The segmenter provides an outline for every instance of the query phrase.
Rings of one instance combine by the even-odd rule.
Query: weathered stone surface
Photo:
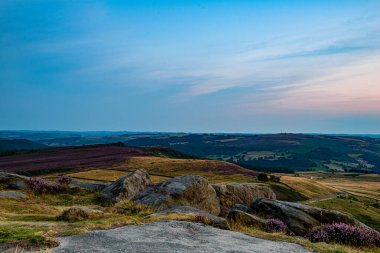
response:
[[[271,217],[277,218],[282,220],[295,235],[304,235],[311,231],[313,228],[322,224],[339,223],[344,223],[353,225],[364,226],[364,225],[352,217],[337,211],[333,211],[309,206],[303,204],[267,199],[261,198],[255,200],[250,207],[256,212]]]
[[[110,185],[105,188],[101,191],[101,195],[110,203],[114,203],[118,202],[122,200],[130,200],[142,191],[153,185],[151,180],[148,174],[143,170],[137,170],[128,174],[128,175],[118,179]]]
[[[102,211],[97,210],[78,206],[74,206],[64,211],[58,218],[60,220],[68,221],[69,222],[73,222],[80,221],[86,219],[92,219],[100,217],[103,213]]]
[[[29,179],[29,177],[19,175],[14,173],[2,172],[0,170],[0,185],[3,185],[3,188],[16,189],[22,190],[26,190],[28,187],[26,183]]]
[[[71,184],[70,182],[70,187],[79,187],[77,188],[84,189],[90,191],[96,192],[100,192],[106,188],[107,187],[111,185],[109,184],[93,183],[85,182],[77,180],[72,180]]]
[[[132,225],[115,229],[95,231],[86,234],[70,236],[59,238],[60,242],[59,247],[51,249],[53,253],[78,253],[111,252],[146,253],[169,252],[192,253],[264,253],[305,253],[309,251],[297,244],[260,239],[236,232],[223,230],[201,224],[183,221],[160,221],[158,222],[146,223],[142,225]]]
[[[252,213],[253,210],[250,208],[244,205],[240,204],[236,204],[229,210],[231,211],[235,211],[235,210],[244,212],[248,213]]]
[[[218,184],[212,185],[215,190],[218,197],[220,199],[221,213],[222,216],[227,215],[228,212],[234,204],[250,205],[254,199],[259,198],[263,198],[261,197],[272,199],[276,199],[276,195],[269,187],[256,185],[257,184],[252,184],[246,183],[248,184]]]
[[[2,191],[4,192],[0,192],[0,197],[2,197],[12,199],[19,199],[17,200],[23,199],[27,199],[28,197],[27,195],[21,192],[13,191]]]
[[[216,195],[215,191],[206,178],[201,176],[179,176],[160,183],[142,192],[134,198],[135,202],[147,205],[156,210],[163,210],[178,206],[191,206],[214,215],[219,215],[220,211],[220,207],[219,200]]]
[[[247,226],[255,226],[264,227],[266,220],[260,218],[256,216],[242,211],[237,210],[233,210],[228,213],[227,218],[228,221]]]
[[[205,218],[209,221],[209,225],[223,229],[228,230],[230,229],[229,225],[226,219],[216,216],[195,208],[194,207],[186,206],[177,206],[179,207],[174,207],[169,209],[157,212],[153,214],[147,216],[148,218],[152,218],[173,213],[182,214],[193,214],[203,218]]]

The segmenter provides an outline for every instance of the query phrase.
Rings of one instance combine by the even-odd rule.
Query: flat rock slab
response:
[[[215,252],[222,253],[253,252],[300,253],[309,252],[301,246],[296,244],[259,239],[241,233],[223,230],[201,224],[182,221],[159,221],[140,225],[134,225],[108,230],[95,231],[91,233],[60,238],[61,246],[52,249],[52,252],[64,253],[103,252],[120,252],[137,253],[176,252],[192,253],[197,252],[202,253]]]
[[[2,197],[12,199],[26,199],[29,197],[25,194],[20,192],[14,191],[2,191],[4,192],[0,192],[0,197]]]

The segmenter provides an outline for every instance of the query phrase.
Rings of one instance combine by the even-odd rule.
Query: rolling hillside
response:
[[[251,170],[245,169],[237,165],[222,161],[196,159],[192,157],[165,147],[153,147],[139,148],[126,146],[120,143],[108,144],[73,147],[51,148],[0,157],[0,171],[21,173],[31,175],[45,174],[51,172],[81,172],[81,174],[71,176],[92,180],[111,181],[128,172],[138,169],[144,169],[153,175],[159,176],[165,178],[183,175],[202,175],[207,177],[214,182],[222,181],[241,182],[251,182],[256,181],[257,173]]]
[[[46,145],[28,140],[26,139],[12,139],[6,138],[8,139],[3,138],[5,139],[0,139],[0,152],[10,151],[19,150],[24,150],[37,149],[46,148]]]
[[[342,172],[371,172],[380,173],[380,139],[375,136],[366,136],[299,134],[263,134],[259,135],[245,134],[195,134],[173,133],[132,133],[110,132],[6,132],[0,131],[0,135],[8,138],[21,137],[51,147],[60,147],[90,145],[122,142],[130,146],[146,147],[157,146],[169,147],[173,150],[197,157],[231,162],[253,170],[292,173],[297,171],[320,170]]]
[[[292,134],[245,135],[200,134],[163,135],[140,136],[135,136],[131,139],[124,142],[134,146],[153,146],[158,145],[171,147],[175,150],[200,157],[228,161],[250,168],[257,170],[267,170],[275,172],[289,172],[311,170],[321,170],[341,171],[380,172],[380,139],[376,138],[362,137],[318,135]]]

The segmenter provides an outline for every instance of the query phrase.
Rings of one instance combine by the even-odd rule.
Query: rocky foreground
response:
[[[299,245],[254,238],[240,233],[229,231],[235,225],[260,229],[269,233],[278,232],[285,233],[289,236],[296,236],[307,239],[313,242],[329,241],[350,245],[374,247],[380,247],[380,234],[348,215],[335,211],[318,208],[298,203],[294,203],[276,200],[276,195],[269,187],[252,184],[227,184],[213,185],[208,182],[207,178],[200,176],[178,176],[159,183],[153,184],[148,174],[142,170],[136,170],[108,185],[74,182],[66,184],[67,190],[73,190],[79,187],[91,191],[97,192],[104,203],[96,209],[78,206],[72,206],[63,211],[57,220],[64,221],[71,223],[84,220],[95,220],[110,212],[128,215],[128,210],[116,206],[121,202],[132,203],[135,207],[148,208],[149,212],[143,218],[144,225],[125,227],[103,231],[97,231],[82,235],[60,238],[61,245],[53,252],[308,252]],[[0,182],[8,189],[19,190],[33,188],[31,182],[40,181],[9,173],[0,173]],[[171,215],[187,215],[191,214],[195,222],[202,222],[212,226],[182,221],[169,221],[151,222],[158,219],[166,219]],[[28,197],[15,191],[0,192],[6,198],[23,198]],[[45,182],[47,188],[52,188],[54,182]],[[327,235],[321,238],[320,234]]]
[[[301,246],[296,244],[281,242],[276,242],[252,237],[241,233],[223,230],[201,224],[182,221],[160,221],[140,225],[136,225],[108,230],[96,231],[86,234],[60,238],[61,243],[59,247],[53,249],[52,252],[61,253],[110,252],[146,253],[159,252],[167,252],[200,253],[217,252],[221,253],[226,252],[269,252],[298,253],[309,252]]]

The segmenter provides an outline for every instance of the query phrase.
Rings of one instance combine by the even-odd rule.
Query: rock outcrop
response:
[[[192,214],[204,219],[207,220],[207,224],[216,227],[223,229],[228,230],[230,229],[229,225],[226,219],[213,215],[210,214],[201,210],[188,206],[177,206],[179,207],[174,207],[169,209],[157,212],[153,214],[147,216],[147,218],[152,218],[159,217],[165,215],[174,213],[179,214]]]
[[[259,198],[263,198],[276,199],[275,193],[268,187],[264,186],[260,186],[256,184],[252,184],[246,183],[248,184],[218,184],[212,185],[215,190],[218,197],[220,199],[221,213],[222,216],[226,215],[233,205],[237,204],[250,205],[254,199]]]
[[[328,210],[314,207],[302,204],[268,199],[261,198],[256,200],[252,203],[251,207],[254,211],[269,217],[277,218],[283,221],[294,234],[304,236],[314,228],[323,224],[339,223],[343,223],[360,226],[366,226],[352,217],[337,211]]]
[[[228,213],[227,218],[227,220],[231,222],[236,223],[241,225],[250,226],[255,226],[264,227],[266,220],[260,218],[252,214],[247,213],[239,210],[232,210]]]
[[[2,184],[3,188],[15,189],[24,190],[28,189],[27,182],[29,179],[29,177],[23,176],[13,173],[1,172],[0,170],[0,189]]]
[[[250,208],[244,205],[240,204],[236,204],[229,210],[232,211],[240,211],[248,213],[252,213],[253,210]]]
[[[137,170],[130,173],[126,176],[120,178],[105,188],[101,191],[101,195],[110,203],[114,203],[118,202],[122,200],[130,200],[132,199],[141,192],[153,185],[151,180],[148,174],[143,170]]]
[[[59,238],[60,242],[59,247],[51,249],[53,253],[60,253],[64,252],[68,253],[117,252],[135,252],[144,253],[167,252],[196,253],[223,253],[240,252],[261,253],[265,252],[288,253],[307,253],[309,251],[299,245],[291,243],[266,240],[253,237],[245,234],[232,231],[228,231],[201,224],[183,221],[158,221],[135,225],[131,225],[114,229],[94,231],[80,235],[68,236]]]
[[[99,183],[94,183],[84,182],[79,180],[75,180],[75,179],[70,183],[70,187],[75,188],[85,189],[86,190],[96,192],[100,192],[106,188],[107,187],[111,185],[107,184]]]
[[[220,206],[218,198],[213,187],[208,182],[207,178],[200,176],[179,176],[160,183],[152,187],[147,189],[139,194],[134,199],[135,202],[149,206],[156,210],[163,210],[178,206],[191,206],[214,215],[219,215],[220,211]]]
[[[27,197],[29,196],[21,192],[13,191],[2,191],[4,192],[0,192],[0,197],[11,199],[21,200],[29,198]]]

